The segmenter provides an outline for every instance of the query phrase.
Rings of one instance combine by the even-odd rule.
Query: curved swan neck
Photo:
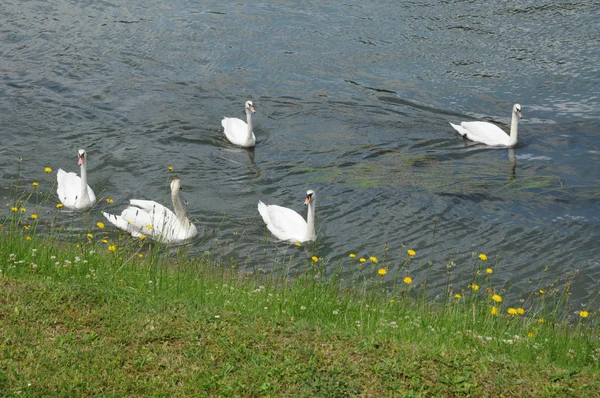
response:
[[[312,201],[310,201],[308,205],[307,222],[307,229],[306,240],[315,240],[316,236],[315,229],[315,203],[313,199]]]
[[[87,186],[87,176],[86,167],[87,159],[86,161],[85,158],[80,167],[80,174],[81,188],[80,201],[90,201]]]
[[[519,117],[513,110],[512,114],[511,125],[510,133],[509,146],[515,146],[517,142]]]
[[[252,133],[253,129],[252,122],[252,113],[250,109],[246,109],[247,121],[247,128],[248,126],[247,135],[247,141],[250,142],[252,138]]]
[[[179,191],[177,190],[172,190],[171,195],[174,211],[178,219],[182,222],[187,221],[187,219],[186,214],[179,197]]]

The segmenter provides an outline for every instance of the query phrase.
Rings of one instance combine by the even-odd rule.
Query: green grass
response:
[[[119,234],[111,237],[102,230],[71,236],[71,242],[64,242],[63,232],[33,234],[40,220],[25,219],[19,211],[9,213],[0,232],[0,394],[7,396],[27,395],[78,396],[102,395],[233,396],[594,396],[600,392],[600,347],[596,315],[581,319],[569,306],[569,291],[574,275],[554,284],[543,294],[531,294],[525,315],[507,315],[507,306],[491,301],[491,293],[502,291],[485,271],[489,262],[473,259],[473,282],[480,290],[466,289],[459,300],[452,291],[431,299],[421,287],[402,282],[411,257],[397,275],[386,275],[386,285],[377,271],[380,266],[367,259],[359,280],[344,288],[335,275],[326,281],[322,274],[325,266],[340,268],[349,264],[313,263],[302,246],[264,260],[276,262],[278,271],[249,273],[237,270],[237,263],[219,259],[218,249],[192,258],[185,247],[173,248],[160,247]],[[493,316],[489,310],[496,305],[500,313]],[[289,278],[291,266],[301,270]]]

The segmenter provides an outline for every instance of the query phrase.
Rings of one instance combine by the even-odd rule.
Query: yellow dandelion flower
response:
[[[145,227],[149,230],[152,230],[152,225],[149,224]]]
[[[349,256],[350,258],[354,258],[357,256],[353,253],[350,253]]]
[[[541,289],[540,288],[539,293],[543,295],[544,294],[547,292],[543,289]]]
[[[471,284],[470,286],[472,290],[477,291],[480,289],[480,286],[476,284]]]
[[[108,204],[113,204],[114,202],[115,201],[111,198],[107,198],[106,201]]]
[[[534,337],[534,334],[531,332],[530,331],[527,335],[528,338],[530,338]]]
[[[169,172],[173,171],[174,167],[173,169],[173,166],[168,166],[168,170]]]
[[[140,253],[136,255],[139,257],[137,258],[141,258],[144,256],[142,255],[144,254]]]
[[[494,271],[490,268],[488,268],[484,271],[488,274],[492,274],[493,272]]]
[[[316,263],[319,261],[319,258],[316,256],[312,256],[312,260],[315,264]]]
[[[26,239],[28,241],[32,240],[31,236],[27,236]]]
[[[511,307],[507,309],[507,313],[510,315],[516,315],[517,313],[517,309]]]
[[[502,302],[502,297],[499,295],[495,294],[491,297],[492,299],[492,300],[499,303]]]
[[[16,207],[11,207],[11,211],[13,212],[17,212],[18,210],[18,208]]]
[[[378,262],[377,258],[373,256],[372,256],[368,259],[374,263],[377,264]]]
[[[525,314],[525,310],[522,308],[518,308],[517,310],[517,314],[521,315]]]
[[[35,220],[36,219],[38,218],[38,215],[34,213],[32,215],[31,213],[31,218]]]
[[[580,311],[579,314],[580,318],[587,318],[589,315],[588,311]]]
[[[410,285],[413,281],[411,277],[407,276],[403,279],[404,284]]]
[[[91,239],[92,237],[93,239],[93,236],[90,232],[89,234],[88,232],[87,237]]]
[[[359,260],[361,263],[365,263],[366,261],[366,259],[361,257]]]
[[[299,242],[295,242],[295,245],[298,247],[302,246],[301,245],[301,243]]]
[[[103,244],[104,243],[108,243],[108,240],[106,239],[102,239]]]
[[[61,208],[64,206],[62,203],[59,203],[55,206],[60,209]]]
[[[408,250],[407,251],[408,255],[412,257],[416,255],[416,252],[414,250],[410,249]]]
[[[479,256],[479,259],[483,261],[486,261],[487,260],[487,256],[485,254],[481,253]]]
[[[31,229],[30,228],[30,225],[24,225],[24,229],[27,230]]]
[[[25,213],[26,212],[26,208],[22,207],[19,209],[22,213]]]
[[[102,229],[106,226],[101,222],[98,222],[97,224],[98,228]]]
[[[51,173],[52,171],[53,170],[49,167],[45,167],[44,170],[46,173]]]
[[[454,298],[459,300],[460,299],[462,298],[462,295],[458,294],[456,294],[455,293]]]
[[[116,251],[116,246],[114,245],[110,245],[108,248],[108,250],[112,252]]]
[[[543,318],[539,318],[537,321],[537,322],[542,324],[545,323],[545,319]]]
[[[497,307],[493,306],[490,311],[491,314],[493,315],[497,315],[499,313],[499,309]]]
[[[378,274],[383,276],[384,275],[388,274],[387,273],[387,270],[384,268],[382,268],[378,270]]]
[[[32,184],[34,188],[38,187],[39,186],[39,182],[35,182],[35,180]]]

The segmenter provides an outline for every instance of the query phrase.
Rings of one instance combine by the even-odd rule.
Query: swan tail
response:
[[[65,171],[60,168],[59,168],[57,172],[57,181],[61,181],[63,177],[67,174]]]
[[[115,215],[107,213],[108,212],[102,212],[103,215],[107,220],[120,229],[124,230],[129,232],[128,227],[129,223],[124,219],[120,216]]]
[[[467,136],[469,132],[463,127],[459,125],[456,125],[450,122],[449,123],[462,137]]]
[[[270,221],[270,218],[268,212],[268,207],[261,201],[259,201],[258,204],[258,211],[260,214],[265,224],[269,225]]]

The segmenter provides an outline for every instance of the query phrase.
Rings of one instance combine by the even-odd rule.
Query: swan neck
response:
[[[247,121],[247,141],[250,142],[252,138],[252,133],[253,129],[252,122],[252,113],[250,109],[246,109]]]
[[[308,205],[307,222],[307,232],[306,239],[307,241],[311,240],[315,240],[316,236],[315,229],[315,205],[314,201],[310,201]]]
[[[514,112],[513,111],[511,122],[510,137],[509,142],[510,140],[510,146],[514,146],[517,142],[518,128],[519,119],[518,115]]]
[[[87,201],[89,201],[89,198],[87,186],[87,178],[86,165],[86,161],[84,160],[80,167],[80,171],[81,179],[80,177],[81,185],[81,189],[80,200]]]
[[[183,223],[183,222],[187,221],[187,219],[186,214],[179,197],[179,191],[177,190],[173,190],[171,194],[173,206],[175,214],[179,220]]]

